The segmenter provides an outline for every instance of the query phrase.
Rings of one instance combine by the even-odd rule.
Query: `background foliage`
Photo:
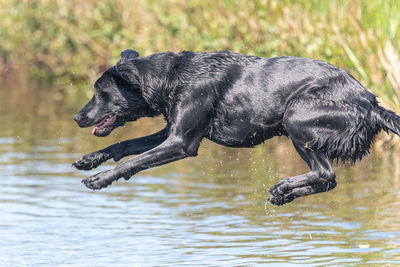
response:
[[[6,74],[10,71],[28,75],[41,81],[57,85],[58,90],[64,93],[73,90],[78,90],[79,86],[66,86],[71,83],[78,84],[94,80],[100,72],[116,62],[122,49],[134,48],[144,55],[167,50],[173,51],[190,50],[231,50],[242,53],[268,57],[283,55],[292,55],[316,58],[326,60],[347,70],[380,96],[383,101],[399,112],[400,96],[400,41],[400,1],[394,0],[334,0],[330,1],[310,0],[264,0],[246,1],[224,0],[220,1],[202,0],[185,1],[181,0],[150,0],[146,1],[110,0],[102,1],[88,0],[84,1],[70,0],[0,0],[0,39],[1,71]]]

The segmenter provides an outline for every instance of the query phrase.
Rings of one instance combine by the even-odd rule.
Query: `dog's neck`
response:
[[[139,72],[142,94],[146,101],[155,112],[159,114],[161,113],[167,116],[168,111],[170,108],[168,105],[169,101],[166,101],[174,90],[179,86],[180,82],[173,74],[171,77],[171,71],[173,67],[176,55],[170,51],[166,53],[160,53],[145,57],[135,60],[135,64]]]

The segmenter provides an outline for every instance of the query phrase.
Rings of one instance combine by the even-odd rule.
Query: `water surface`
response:
[[[1,175],[0,184],[0,261],[2,266],[36,266],[40,265],[61,266],[176,266],[180,265],[223,266],[253,266],[257,264],[268,266],[335,266],[339,265],[360,266],[388,266],[400,264],[400,171],[397,154],[380,148],[362,162],[352,167],[336,166],[338,187],[330,192],[298,199],[288,205],[277,207],[266,204],[267,190],[281,178],[307,171],[306,165],[300,160],[287,138],[276,138],[254,149],[229,149],[206,141],[202,143],[198,156],[139,173],[128,182],[117,182],[103,191],[90,191],[79,182],[87,176],[113,167],[117,163],[110,162],[90,172],[73,170],[71,163],[83,154],[102,148],[117,141],[151,133],[164,127],[161,119],[144,119],[116,131],[108,138],[97,138],[90,135],[90,129],[78,129],[71,117],[87,99],[83,95],[75,101],[69,101],[60,96],[36,88],[33,95],[29,85],[15,92],[4,86],[0,90],[0,171]]]

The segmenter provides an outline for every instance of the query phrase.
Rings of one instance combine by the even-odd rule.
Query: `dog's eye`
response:
[[[109,100],[109,94],[105,92],[100,92],[99,97],[104,100],[107,101]]]

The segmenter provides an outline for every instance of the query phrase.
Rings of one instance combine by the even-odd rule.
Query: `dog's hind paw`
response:
[[[268,200],[271,204],[279,206],[291,202],[296,198],[302,196],[302,194],[305,188],[298,188],[294,187],[294,182],[296,181],[292,178],[286,178],[281,180],[270,189],[269,191],[271,195]]]
[[[104,153],[100,152],[93,152],[82,157],[78,160],[76,161],[72,164],[76,169],[81,170],[89,170],[93,169],[97,167],[103,163],[108,160],[108,158]]]
[[[83,180],[82,181],[85,185],[87,187],[94,190],[99,190],[106,187],[110,185],[117,179],[111,175],[112,170],[108,170],[110,171],[101,172],[94,175],[90,177]]]
[[[278,195],[271,195],[268,199],[269,202],[274,205],[279,206],[286,204],[294,200],[296,197],[295,195],[288,193],[290,194]]]

